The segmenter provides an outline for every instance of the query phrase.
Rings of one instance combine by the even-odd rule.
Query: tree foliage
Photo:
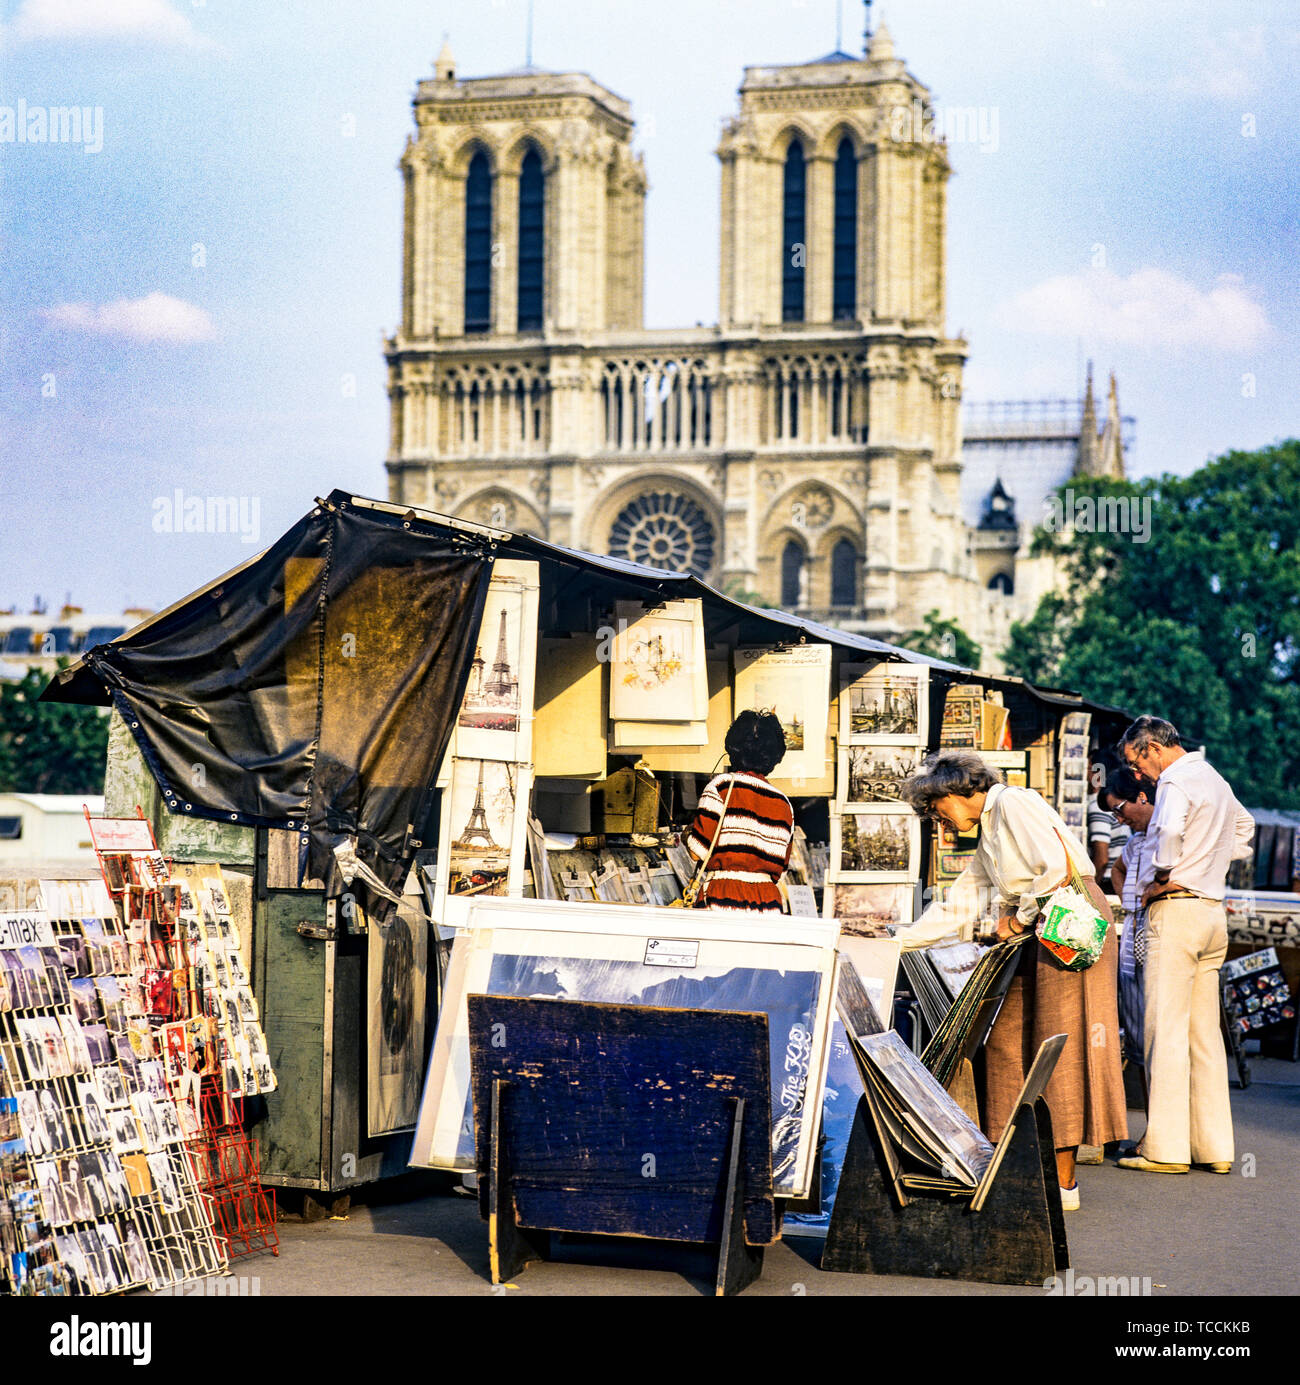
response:
[[[1040,683],[1077,689],[1094,700],[1167,717],[1188,741],[1201,744],[1241,798],[1257,806],[1300,806],[1300,441],[1290,440],[1253,452],[1230,452],[1186,477],[1165,476],[1134,483],[1096,478],[1070,481],[1075,498],[1109,495],[1150,507],[1147,541],[1112,526],[1099,532],[1039,530],[1033,551],[1057,553],[1064,566],[1065,590],[1044,597],[1032,618],[1013,627],[1004,660],[1009,671]]]
[[[37,668],[30,668],[20,681],[0,683],[0,790],[14,792],[84,794],[103,793],[109,720],[107,709],[38,702],[48,678]]]
[[[903,648],[953,662],[969,668],[978,668],[982,652],[981,646],[969,636],[955,620],[941,619],[938,609],[932,609],[924,615],[922,627],[903,635],[899,642]]]

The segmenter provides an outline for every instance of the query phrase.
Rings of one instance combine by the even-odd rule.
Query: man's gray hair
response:
[[[1181,743],[1179,734],[1173,724],[1158,717],[1144,715],[1137,718],[1125,731],[1119,743],[1121,756],[1126,748],[1132,748],[1136,756],[1142,755],[1152,743],[1164,746],[1180,747]]]
[[[932,755],[900,787],[900,796],[921,815],[930,813],[935,802],[947,796],[970,797],[977,793],[986,791],[1002,781],[1001,774],[993,769],[975,752],[960,750],[951,750]]]

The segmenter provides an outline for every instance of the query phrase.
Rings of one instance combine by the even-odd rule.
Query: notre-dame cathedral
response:
[[[810,63],[745,68],[738,106],[719,143],[721,209],[720,298],[717,326],[652,331],[643,327],[644,205],[647,183],[628,103],[586,75],[525,69],[498,76],[459,79],[448,46],[414,96],[415,129],[402,156],[404,232],[401,328],[386,344],[391,404],[389,499],[655,565],[693,571],[717,585],[879,638],[896,639],[936,607],[997,654],[1015,609],[1012,568],[990,579],[990,560],[1015,567],[1018,541],[977,543],[979,522],[963,516],[960,404],[967,343],[945,330],[946,145],[898,114],[928,107],[929,91],[905,69],[883,24],[858,57],[838,51]]]

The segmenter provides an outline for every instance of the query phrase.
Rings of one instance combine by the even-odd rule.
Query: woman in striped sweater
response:
[[[786,752],[785,736],[779,720],[773,713],[746,710],[735,719],[724,740],[730,768],[710,781],[700,799],[697,815],[687,837],[687,846],[696,860],[705,860],[722,819],[721,833],[707,866],[707,876],[698,901],[702,907],[781,913],[784,906],[777,882],[789,863],[793,834],[793,811],[789,800],[765,779]]]

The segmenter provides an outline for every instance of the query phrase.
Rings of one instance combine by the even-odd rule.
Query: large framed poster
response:
[[[772,1054],[773,1184],[780,1196],[806,1196],[816,1148],[830,1021],[834,1006],[835,924],[807,919],[762,919],[716,910],[672,914],[656,908],[484,897],[474,902],[455,943],[410,1162],[423,1167],[471,1169],[474,1159],[466,995],[473,993],[625,1003],[673,1008],[767,1013]]]

